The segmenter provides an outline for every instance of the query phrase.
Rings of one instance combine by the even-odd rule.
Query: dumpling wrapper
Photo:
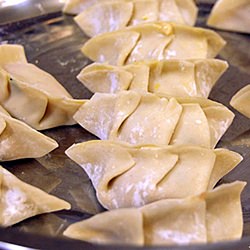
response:
[[[182,24],[194,25],[197,17],[197,8],[193,0],[184,0],[180,1],[172,0],[119,0],[115,1],[102,1],[87,8],[78,15],[74,19],[81,29],[90,37],[98,35],[102,33],[114,31],[124,28],[131,25],[136,25],[141,23],[159,21],[170,21]]]
[[[228,67],[227,62],[215,59],[191,60],[185,60],[169,59],[171,60],[157,61],[147,61],[124,66],[115,66],[104,64],[94,63],[82,69],[77,77],[80,82],[92,92],[109,93],[116,93],[122,90],[137,90],[148,91],[152,93],[164,93],[171,96],[188,97],[203,97],[207,98],[212,88],[221,75],[223,74]]]
[[[203,243],[216,242],[224,240],[235,240],[241,238],[243,229],[243,222],[240,195],[246,183],[237,181],[230,184],[224,184],[209,192],[203,193],[202,195],[181,199],[164,200],[158,201],[137,209],[133,208],[123,209],[118,209],[96,215],[86,220],[72,224],[64,231],[64,235],[71,238],[97,243],[102,242],[107,242],[110,244],[121,244],[129,242],[132,245],[143,245],[147,246],[164,245],[185,245],[195,243]],[[119,242],[117,242],[117,233],[121,227],[127,231],[119,234]],[[127,220],[124,222],[124,214],[127,214]],[[143,232],[143,242],[138,241],[142,239],[141,232]],[[126,236],[132,235],[130,241]],[[141,225],[141,230],[138,230],[138,225]],[[123,225],[118,224],[122,219]],[[137,216],[139,212],[143,216]],[[131,226],[132,222],[136,227]],[[125,235],[123,239],[122,233]],[[141,217],[143,222],[141,224]]]
[[[95,93],[91,99],[85,102],[74,115],[74,119],[84,128],[98,137],[103,140],[108,139],[118,141],[123,141],[134,145],[143,144],[169,145],[176,144],[193,144],[213,149],[232,122],[234,115],[231,111],[221,104],[202,98],[170,98],[163,95],[161,97],[154,94],[134,92],[135,91],[122,91],[116,94],[107,94]]]
[[[8,227],[26,219],[34,216],[40,214],[47,213],[64,209],[70,209],[71,205],[67,202],[54,196],[50,195],[43,191],[20,180],[7,170],[0,166],[0,226],[4,227]]]
[[[248,0],[239,0],[235,1],[229,0],[218,0],[213,7],[209,17],[208,16],[207,25],[209,26],[225,30],[240,32],[246,33],[250,33],[250,15],[249,17],[250,9],[250,1]]]
[[[0,58],[5,58],[0,60],[0,104],[14,117],[23,121],[37,130],[41,130],[64,125],[71,125],[75,123],[72,117],[79,107],[83,104],[83,100],[74,100],[71,96],[57,80],[49,74],[32,64],[27,63],[25,57],[24,50],[21,45],[0,45]]]
[[[19,159],[24,158],[36,158],[41,157],[45,155],[53,150],[58,147],[57,142],[49,137],[44,135],[41,133],[33,129],[24,123],[18,120],[13,118],[0,106],[0,161],[7,161]]]
[[[143,145],[136,147],[126,144],[108,141],[91,141],[83,143],[75,144],[65,151],[69,157],[83,168],[88,175],[96,190],[98,200],[105,208],[110,209],[137,207],[162,199],[173,198],[183,198],[194,195],[197,195],[208,190],[212,189],[221,178],[235,167],[243,159],[240,155],[234,152],[223,149],[212,150],[193,146],[170,146],[160,147]]]
[[[151,22],[149,23],[141,24],[125,28],[118,31],[110,32],[95,36],[87,41],[81,49],[82,53],[93,61],[101,63],[106,63],[119,66],[139,61],[150,60],[181,59],[192,59],[197,58],[202,59],[215,57],[224,46],[226,42],[218,34],[211,30],[200,28],[196,28],[169,22]]]
[[[230,105],[238,111],[247,117],[250,118],[250,84],[248,84],[237,92],[232,98],[230,102]]]

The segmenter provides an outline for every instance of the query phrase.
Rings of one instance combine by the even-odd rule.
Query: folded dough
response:
[[[171,96],[188,97],[203,97],[207,98],[212,88],[220,77],[228,67],[227,61],[225,61],[214,59],[202,59],[188,60],[168,59],[170,60],[158,61],[148,61],[140,62],[123,66],[114,66],[106,64],[94,63],[82,69],[82,70],[77,77],[90,91],[104,93],[115,93],[124,90],[139,90],[148,91],[154,93],[164,93]]]
[[[39,189],[20,180],[7,170],[0,166],[0,226],[5,227],[13,225],[21,221],[39,214],[52,212],[64,209],[70,209],[71,205],[67,202],[54,196],[50,195]]]
[[[19,120],[12,118],[0,105],[0,161],[7,161],[19,159],[24,158],[36,158],[41,157],[58,147],[57,142],[50,138],[38,132]]]
[[[215,4],[208,19],[207,23],[209,26],[221,29],[233,31],[246,33],[250,33],[250,15],[249,17],[250,9],[250,1],[248,0],[234,0],[236,1],[228,0],[218,0]]]
[[[183,198],[194,195],[197,195],[208,190],[212,189],[219,180],[236,166],[242,159],[240,155],[234,152],[224,149],[218,149],[214,150],[192,146],[167,146],[163,147],[149,146],[144,145],[136,147],[126,144],[108,141],[90,141],[88,142],[76,144],[67,149],[66,154],[83,168],[88,175],[95,188],[99,202],[107,209],[112,209],[132,207],[138,207],[158,200],[170,198]]]
[[[98,243],[142,245],[150,246],[155,245],[180,245],[196,243],[216,242],[226,240],[235,240],[241,238],[243,229],[243,222],[240,195],[246,183],[237,181],[230,184],[224,184],[211,191],[195,196],[184,199],[161,200],[137,209],[133,208],[113,210],[96,215],[86,220],[71,225],[64,231],[64,235],[71,238]]]
[[[122,91],[116,94],[107,94],[95,93],[91,99],[86,101],[75,114],[74,118],[81,126],[101,139],[108,139],[118,141],[123,141],[134,145],[143,144],[156,144],[160,145],[177,144],[190,144],[197,145],[209,148],[214,148],[218,141],[228,128],[232,122],[234,114],[222,104],[201,98],[169,98],[163,95],[161,97],[154,94],[129,91]]]
[[[224,46],[225,42],[218,34],[211,30],[201,28],[197,28],[168,22],[152,22],[129,27],[117,31],[105,33],[94,37],[87,41],[82,48],[82,52],[89,58],[94,61],[102,63],[108,63],[114,65],[122,65],[145,60],[183,59],[190,59],[197,58],[202,59],[215,57]]]
[[[247,117],[250,118],[250,84],[248,84],[237,92],[232,98],[230,102],[230,105],[236,109],[238,111]]]
[[[44,71],[32,64],[27,63],[25,56],[23,47],[20,45],[0,45],[0,104],[14,117],[23,121],[38,130],[46,129],[62,125],[70,125],[75,123],[72,117],[83,102],[82,100],[74,100],[70,95],[56,79]]]
[[[136,25],[141,23],[159,21],[169,21],[182,24],[193,25],[195,24],[198,10],[193,0],[122,0],[115,1],[99,1],[98,4],[95,4],[81,12],[75,19],[76,22],[80,27],[88,36],[92,37],[102,33],[114,31],[124,28],[131,25]]]

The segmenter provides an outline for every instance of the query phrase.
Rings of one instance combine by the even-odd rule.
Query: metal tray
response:
[[[60,147],[51,153],[39,159],[27,159],[0,163],[22,180],[40,188],[47,192],[69,201],[72,205],[73,210],[41,215],[26,220],[8,229],[0,229],[0,242],[7,242],[42,249],[81,249],[116,249],[115,247],[99,246],[83,242],[70,240],[63,237],[62,233],[69,224],[86,218],[104,210],[96,199],[95,192],[90,181],[84,171],[64,154],[65,150],[74,143],[81,142],[97,138],[77,125],[74,126],[60,127],[43,132],[57,141]],[[32,17],[18,22],[14,21],[0,25],[0,43],[24,44],[29,63],[33,63],[56,77],[75,98],[88,99],[92,94],[77,81],[76,76],[84,66],[91,62],[81,54],[80,49],[84,42],[88,39],[74,22],[71,16],[66,16],[58,11],[47,14],[42,13],[37,17]],[[229,106],[230,99],[239,89],[250,82],[250,35],[228,32],[218,31],[223,38],[227,41],[227,45],[220,54],[219,58],[229,61],[230,67],[211,92],[210,99],[220,102],[229,107],[236,115],[234,122],[217,146],[227,148],[241,154],[245,158],[235,169],[222,179],[219,183],[225,183],[239,180],[250,181],[250,121]],[[242,201],[244,221],[244,231],[242,240],[238,241],[214,244],[177,247],[153,247],[144,249],[247,249],[250,244],[250,185],[247,185],[242,195]],[[200,11],[197,26],[205,27],[205,21],[211,7],[210,1],[203,1],[199,5]],[[0,249],[11,249],[6,245],[0,245]],[[128,246],[123,249],[138,249]]]

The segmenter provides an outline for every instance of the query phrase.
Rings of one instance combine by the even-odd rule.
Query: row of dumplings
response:
[[[126,0],[84,1],[68,0],[64,7],[64,12],[70,14],[78,14],[74,20],[86,34],[93,38],[82,47],[82,52],[92,60],[96,62],[82,70],[77,77],[91,92],[114,93],[121,90],[144,90],[154,93],[166,93],[173,96],[190,96],[207,97],[215,83],[228,66],[225,61],[213,59],[225,44],[224,40],[213,31],[204,29],[188,27],[182,24],[195,25],[198,10],[193,0]],[[250,4],[248,0],[233,2],[229,0],[218,0],[214,6],[208,19],[208,25],[227,30],[250,33],[249,26],[250,19],[248,13],[250,9]],[[248,89],[244,89],[232,99],[231,105],[245,116],[250,117],[249,108],[249,85]],[[172,81],[177,81],[173,87]]]
[[[69,157],[83,168],[90,178],[95,189],[98,200],[108,211],[72,225],[63,234],[69,237],[98,243],[115,244],[152,245],[165,245],[213,242],[237,239],[241,237],[243,227],[240,194],[246,183],[236,182],[213,189],[217,182],[243,159],[239,154],[225,149],[213,149],[233,121],[234,114],[222,104],[206,99],[215,83],[228,67],[227,61],[213,59],[225,45],[225,41],[214,31],[191,27],[196,22],[197,8],[193,1],[163,0],[153,1],[145,0],[80,1],[67,1],[63,12],[76,15],[75,21],[90,39],[84,44],[80,51],[95,63],[83,68],[77,78],[94,94],[90,100],[80,107],[73,117],[81,126],[101,139],[101,141],[92,141],[72,145],[66,152]],[[235,107],[240,106],[248,99],[245,93],[235,95],[230,104]],[[216,26],[216,18],[219,3],[217,3],[209,19],[209,24]],[[240,10],[234,8],[236,16]]]
[[[166,145],[171,144],[182,144],[186,143],[213,148],[232,122],[234,116],[232,112],[223,105],[203,98],[193,97],[181,97],[175,98],[165,94],[156,94],[133,90],[107,94],[96,93],[90,100],[75,100],[68,93],[52,76],[31,64],[27,63],[22,45],[0,45],[0,56],[6,60],[1,62],[0,77],[1,83],[0,102],[2,106],[0,111],[1,117],[1,137],[3,142],[1,149],[1,160],[4,161],[23,158],[22,153],[36,151],[27,157],[39,157],[58,147],[57,143],[34,130],[42,130],[62,125],[80,124],[86,129],[102,139],[122,140],[132,144],[144,144],[148,143]],[[24,132],[18,132],[17,128],[31,135],[26,137],[26,142],[31,137],[30,144],[33,138],[39,138],[39,148],[31,146],[29,150],[21,150],[22,141],[19,145],[14,139]],[[193,125],[200,131],[204,131],[197,136],[193,136]],[[18,149],[11,153],[9,149],[14,147]],[[33,128],[27,127],[24,122]],[[134,122],[136,122],[136,128],[134,128]]]
[[[217,110],[226,114],[224,120],[218,119],[217,123],[227,124],[224,130],[216,129],[219,125],[207,130],[216,131],[213,136],[207,133],[208,137],[204,140],[205,144],[209,141],[213,141],[213,145],[207,144],[207,149],[196,146],[178,146],[178,142],[176,146],[154,146],[134,147],[130,145],[106,141],[95,141],[73,146],[66,151],[67,155],[83,167],[90,177],[97,190],[98,199],[104,207],[111,209],[119,207],[141,206],[158,200],[175,197],[182,200],[191,195],[197,195],[203,192],[210,192],[217,181],[236,166],[242,159],[240,155],[227,150],[212,150],[219,138],[214,135],[220,132],[221,136],[231,122],[233,115],[230,111],[220,104],[202,99],[196,99],[201,102],[197,105],[199,110],[212,108],[212,113]],[[144,94],[137,92],[121,92],[114,95],[107,94],[103,99],[101,94],[95,95],[90,101],[84,100],[73,100],[61,85],[50,75],[31,64],[27,63],[23,48],[19,45],[0,45],[1,57],[6,59],[1,62],[1,85],[2,89],[1,104],[14,116],[20,120],[23,116],[23,121],[18,120],[10,116],[2,106],[0,111],[1,119],[1,133],[0,137],[1,161],[6,161],[23,158],[35,158],[40,157],[55,149],[58,145],[55,141],[34,129],[42,129],[40,122],[45,121],[51,127],[75,123],[72,117],[75,111],[68,108],[68,102],[78,103],[79,110],[75,115],[75,120],[82,116],[82,108],[86,110],[84,121],[89,121],[90,125],[97,124],[97,131],[106,131],[106,134],[93,131],[97,136],[108,138],[111,134],[113,140],[120,137],[116,127],[107,125],[112,130],[105,129],[106,125],[101,121],[102,117],[98,111],[104,108],[101,114],[111,112],[112,107],[116,112],[109,115],[115,120],[109,119],[108,123],[118,124],[123,122],[122,118],[131,115],[130,110],[138,109],[138,103],[143,104],[142,98],[152,107],[152,103],[156,102],[155,115],[161,117],[161,113],[157,113],[162,104],[167,105],[170,101],[170,111],[178,110],[182,112],[183,103],[189,104],[190,100],[170,98],[169,102],[164,98],[151,94]],[[47,194],[19,180],[6,170],[1,167],[1,204],[2,208],[1,221],[1,226],[9,226],[36,214],[70,208],[68,203]],[[35,109],[33,105],[27,105],[35,99],[39,104],[41,96],[46,96],[47,107],[43,110]],[[15,113],[11,104],[15,98],[22,106],[33,110],[19,110]],[[156,141],[151,144],[167,144],[167,140],[162,141],[161,129],[168,127],[163,124],[156,139],[162,142]],[[55,98],[57,101],[57,110],[46,114],[46,111],[54,109]],[[122,166],[113,170],[113,176],[109,168],[115,165]],[[34,119],[34,112],[43,119],[38,120]],[[91,165],[96,166],[100,170],[87,169]],[[171,184],[179,183],[181,178],[181,189]],[[86,113],[101,117],[95,120]],[[112,181],[116,187],[115,190],[110,189]],[[138,119],[146,112],[142,109]],[[209,119],[208,111],[202,111],[202,115],[207,114]],[[98,178],[95,173],[102,169]],[[192,180],[194,176],[199,176],[196,181]],[[145,185],[143,179],[148,181],[149,185]],[[242,217],[238,216],[238,222],[240,223]],[[194,167],[194,158],[198,164]],[[196,111],[191,115],[196,117]],[[120,201],[121,193],[124,199]],[[40,197],[38,201],[33,196]],[[145,142],[151,137],[144,138]],[[195,100],[191,98],[191,104]],[[101,185],[100,180],[105,181]],[[162,191],[169,189],[167,193]],[[199,139],[198,144],[203,140]],[[40,78],[35,78],[38,74]],[[171,138],[171,134],[166,137]],[[76,158],[80,154],[80,159]],[[194,184],[190,187],[190,182]],[[21,108],[21,105],[15,108]],[[81,161],[85,159],[86,163]],[[25,120],[29,125],[25,124]]]
[[[38,158],[44,156],[58,147],[58,143],[51,138],[36,130],[41,130],[58,126],[76,124],[72,116],[84,101],[78,100],[74,100],[70,95],[56,79],[44,71],[32,64],[28,63],[25,55],[24,48],[20,45],[9,45],[5,44],[0,46],[0,162],[26,158]],[[0,166],[0,226],[7,227],[39,214],[52,212],[64,209],[70,209],[71,205],[67,202],[24,182],[19,179],[6,169]]]
[[[104,0],[100,1],[96,0],[67,0],[63,10],[66,14],[77,14],[75,21],[86,34],[91,37],[106,32],[113,31],[133,25],[145,22],[164,21],[171,21],[192,26],[195,24],[197,16],[198,10],[193,0]],[[207,21],[208,25],[216,28],[247,33],[250,33],[250,29],[249,25],[250,19],[248,14],[250,9],[250,4],[248,0],[233,1],[229,0],[218,0],[215,4]]]
[[[0,150],[0,162],[29,157],[34,158],[43,156],[57,147],[57,142],[37,131],[64,125],[78,124],[104,141],[93,141],[74,145],[66,151],[67,155],[81,166],[86,171],[96,190],[98,199],[102,205],[110,211],[71,226],[65,232],[66,236],[94,242],[144,245],[167,244],[185,244],[195,242],[209,242],[240,238],[243,226],[240,199],[240,195],[245,183],[237,182],[213,189],[218,180],[234,168],[243,159],[239,154],[227,150],[214,148],[233,120],[234,114],[223,105],[206,99],[217,79],[221,76],[228,66],[224,61],[212,59],[225,44],[224,40],[213,31],[197,28],[193,28],[171,22],[161,22],[182,20],[193,25],[197,11],[192,1],[183,1],[184,10],[179,8],[180,1],[151,1],[153,11],[155,5],[163,7],[172,6],[171,10],[178,9],[178,14],[172,15],[177,19],[150,19],[166,15],[161,11],[156,14],[152,12],[148,17],[140,8],[146,1],[115,1],[102,6],[95,5],[87,10],[91,15],[91,8],[98,8],[101,14],[105,9],[119,11],[120,2],[126,6],[127,23],[135,26],[97,36],[89,40],[82,49],[85,55],[96,62],[83,69],[78,77],[92,92],[98,92],[89,100],[74,100],[55,78],[33,65],[28,63],[22,45],[0,45],[0,52]],[[22,182],[1,166],[0,178],[2,215],[0,213],[0,225],[9,226],[36,214],[70,208],[70,204]],[[224,224],[234,217],[234,223],[230,223],[228,232],[223,232]],[[143,21],[157,21],[153,23],[136,25],[143,14]],[[217,204],[226,209],[223,217],[216,208]],[[85,1],[76,5],[72,1],[67,3],[78,10]],[[119,22],[115,19],[115,26],[125,23],[124,19]],[[220,199],[226,192],[228,200]],[[112,231],[108,226],[112,218]],[[245,96],[246,90],[236,100]],[[40,197],[37,201],[33,196]],[[186,221],[184,228],[182,220]]]
[[[113,107],[117,112],[115,116],[112,112],[109,116],[114,118],[114,121],[110,120],[108,124],[112,123],[118,124],[116,120],[120,117],[119,113],[123,112],[125,118],[130,114],[121,109],[123,107],[130,109],[127,104],[130,103],[136,106],[132,106],[132,110],[134,110],[138,104],[138,100],[144,97],[151,107],[155,101],[161,106],[161,98],[157,96],[151,96],[151,94],[142,95],[135,92],[121,92],[115,96],[107,96],[98,100],[98,95],[93,97],[90,101],[84,100],[73,100],[60,84],[56,82],[54,78],[45,72],[39,69],[35,66],[27,63],[23,48],[19,45],[0,45],[1,57],[5,59],[1,63],[1,86],[3,91],[1,93],[1,104],[15,117],[27,122],[30,126],[21,121],[10,116],[5,109],[1,107],[0,113],[1,117],[1,161],[6,161],[23,158],[35,158],[43,156],[54,149],[58,146],[57,142],[33,129],[42,129],[40,122],[44,121],[51,126],[65,125],[74,123],[72,117],[76,109],[72,111],[68,108],[68,101],[79,104],[78,108],[85,103],[79,111],[80,112],[75,114],[75,120],[82,113],[81,109],[85,109],[85,120],[93,122],[93,118],[88,118],[87,113],[100,115],[100,113],[91,111],[104,109],[101,113],[110,113],[109,107]],[[222,165],[212,163],[209,165],[210,160],[206,160],[207,163],[203,162],[203,166],[207,168],[205,172],[211,174],[203,177],[203,187],[198,188],[197,183],[193,188],[200,190],[196,193],[207,191],[205,187],[209,181],[208,180],[212,178],[214,184],[225,174],[235,167],[241,160],[241,156],[229,151],[224,151],[226,155],[222,159],[226,158],[231,159],[224,166],[224,170],[216,175],[211,178],[212,169],[216,169],[215,165]],[[175,160],[183,158],[181,151],[188,151],[188,158],[184,160],[184,166],[188,167],[188,162],[192,163],[194,158],[198,158],[199,153],[203,158],[205,150],[199,147],[193,148],[185,147],[176,147],[177,152],[169,158],[170,154],[165,153],[163,154],[167,159],[163,163],[159,163],[164,159],[157,159],[158,164],[164,165],[166,161],[170,163],[173,156]],[[135,148],[131,149],[140,151],[144,155],[143,151],[147,152],[142,161],[135,164],[145,166],[146,154],[154,159],[152,165],[156,165],[155,158],[159,157],[158,155],[165,151],[168,152],[174,151],[172,147],[166,148],[148,147],[148,150],[144,149],[140,150]],[[216,108],[211,110],[213,114],[218,107],[222,109],[221,112],[226,111],[226,119],[221,122],[229,125],[233,117],[232,113],[220,104],[211,101],[199,99],[205,103],[200,103],[201,107],[211,106]],[[40,104],[40,96],[47,96],[47,105],[50,106],[43,109],[34,109],[35,105],[28,105],[31,101],[36,100]],[[163,177],[172,169],[172,173],[178,170],[179,165],[172,161],[172,165],[168,168],[164,168],[164,172],[158,173],[158,182],[161,178],[163,183]],[[114,141],[114,134],[117,138],[117,131],[114,126],[111,133],[106,128],[106,134],[93,131],[97,136],[108,138],[111,134]],[[81,161],[74,156],[74,151],[80,146],[76,146],[75,149],[68,150],[67,154],[80,164],[88,172]],[[9,221],[0,223],[5,226],[19,222],[10,215],[3,217]],[[5,169],[1,177],[2,189],[8,192],[9,188],[13,191],[13,186],[5,187],[3,175],[8,173]],[[24,217],[22,210],[19,214],[14,209],[16,217],[20,216],[19,221],[34,214],[26,212]],[[137,200],[131,201],[131,197],[124,199],[130,201],[118,206],[136,206]],[[95,131],[105,131],[105,124],[100,120],[100,122],[97,118],[95,122],[100,128]],[[53,104],[56,97],[58,101],[57,106],[58,110],[53,111],[50,115],[45,112],[54,108]],[[219,138],[211,137],[207,137],[207,141],[213,141],[213,145],[206,144],[208,148],[214,146]],[[119,147],[122,145],[103,142],[107,150],[114,147]],[[182,105],[172,98],[171,102],[178,108],[173,110],[183,109]],[[154,144],[167,144],[167,140],[162,140],[160,133],[156,138],[161,139],[161,141],[155,141]],[[147,198],[142,197],[138,205],[145,204],[152,201]],[[42,117],[41,121],[35,119],[31,120],[29,116],[35,112],[37,117]],[[97,145],[92,149],[94,153],[99,147],[99,142],[93,142],[93,145]],[[11,202],[6,202],[6,209],[10,209],[14,206]],[[11,104],[15,99],[24,106],[18,106]],[[113,161],[119,161],[119,156],[112,153]],[[176,194],[179,198],[187,196],[188,193],[185,194],[180,191],[178,195]],[[135,163],[130,165],[125,164],[125,172],[132,167]],[[108,208],[112,206],[106,204],[100,199],[103,206]],[[145,178],[151,175],[151,172],[144,172]],[[100,162],[106,157],[99,152],[98,155],[101,155]],[[152,181],[152,185],[156,185],[157,179]],[[156,115],[161,116],[161,113],[157,114],[158,106],[156,106]],[[15,111],[12,107],[24,109]],[[90,154],[83,149],[82,154]],[[60,113],[65,112],[63,116],[58,115],[59,110]],[[115,192],[115,196],[119,198],[119,193]],[[20,186],[17,193],[22,193]],[[39,209],[40,213],[48,211]],[[199,143],[203,140],[200,139],[196,141]],[[23,194],[28,193],[27,188]],[[60,91],[65,95],[60,96]],[[166,97],[163,101],[167,104]],[[202,175],[202,172],[197,173],[197,175]],[[146,111],[142,109],[142,115]],[[143,139],[147,141],[151,137]],[[135,155],[128,158],[134,158],[135,161]],[[96,188],[98,194],[100,188]],[[142,119],[140,114],[138,120]],[[118,151],[113,149],[110,152]],[[3,199],[2,202],[10,199]],[[39,79],[35,77],[39,74]],[[136,101],[131,101],[134,97]],[[141,100],[139,104],[144,104]],[[26,94],[31,92],[33,95]],[[101,174],[106,175],[105,171]],[[97,178],[93,175],[92,179]],[[138,141],[139,144],[144,141]],[[197,151],[195,154],[191,151]],[[172,176],[181,176],[176,174]],[[153,192],[159,192],[158,189]],[[171,134],[166,137],[170,138]],[[68,204],[64,209],[69,207]],[[29,69],[25,71],[21,69]],[[219,134],[219,130],[215,134]],[[123,151],[121,155],[125,155]],[[99,183],[95,184],[99,187]],[[192,190],[188,192],[192,194]],[[64,118],[63,123],[61,118]],[[212,156],[213,160],[216,157]],[[88,176],[91,176],[90,171]],[[17,204],[18,208],[21,205]],[[167,127],[163,125],[162,128]],[[186,179],[188,184],[188,177]],[[124,152],[126,147],[123,148]],[[151,104],[151,98],[153,101]],[[218,119],[218,125],[220,122]],[[127,130],[131,130],[129,127]],[[196,170],[199,170],[197,166]],[[169,198],[171,196],[165,196]],[[92,127],[90,123],[90,128]],[[213,130],[211,126],[211,131]]]

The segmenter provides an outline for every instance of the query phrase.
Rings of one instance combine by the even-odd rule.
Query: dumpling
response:
[[[20,180],[1,166],[0,167],[0,226],[7,227],[15,224],[21,221],[39,214],[52,212],[64,209],[70,209],[71,205],[67,202],[54,196],[50,195],[39,189]]]
[[[22,122],[13,118],[0,106],[0,161],[7,161],[19,159],[24,158],[36,158],[41,157],[58,147],[57,142],[50,138],[38,132]]]
[[[83,102],[82,100],[74,100],[70,95],[56,79],[44,71],[32,64],[27,63],[23,47],[20,45],[0,45],[0,104],[14,117],[23,121],[37,130],[41,130],[64,125],[71,125],[75,123],[72,117]]]
[[[214,59],[179,60],[175,59],[168,59],[170,60],[158,61],[147,61],[131,64],[124,66],[114,66],[106,64],[94,63],[82,69],[82,70],[77,77],[90,91],[104,93],[115,93],[124,90],[139,90],[148,91],[154,93],[164,93],[171,96],[188,97],[203,97],[207,98],[212,88],[221,75],[223,74],[228,67],[227,61],[225,61]]]
[[[211,30],[193,27],[167,22],[152,22],[125,28],[117,31],[105,33],[94,37],[87,41],[82,48],[83,54],[92,60],[101,63],[108,63],[114,65],[123,65],[139,61],[150,60],[181,59],[190,59],[197,58],[202,59],[215,57],[224,46],[225,42],[218,34]]]
[[[204,243],[217,242],[225,240],[236,240],[241,238],[243,229],[243,222],[240,195],[246,183],[237,181],[230,184],[224,184],[211,191],[202,194],[202,195],[181,199],[164,200],[158,201],[137,209],[133,208],[122,209],[118,209],[102,213],[94,216],[86,220],[72,224],[64,231],[64,235],[71,238],[98,243],[115,244],[146,245],[144,246],[163,245],[183,245],[195,243]]]
[[[230,105],[236,109],[238,111],[247,117],[250,118],[250,84],[248,84],[237,92],[232,98],[230,102]]]
[[[207,23],[209,26],[225,30],[240,32],[246,33],[250,33],[250,15],[249,17],[250,9],[250,1],[248,0],[234,0],[236,1],[228,0],[218,0],[215,4],[208,19]]]
[[[115,1],[100,1],[85,10],[75,17],[75,21],[88,36],[92,37],[102,33],[114,31],[124,28],[131,25],[136,25],[141,23],[159,21],[170,21],[182,24],[194,25],[197,17],[197,8],[193,0],[122,0],[124,1],[119,0]]]
[[[240,155],[234,152],[223,149],[218,149],[214,150],[192,146],[167,146],[163,147],[149,146],[144,145],[135,147],[125,144],[117,143],[109,141],[92,141],[73,145],[65,151],[68,156],[83,168],[88,175],[96,190],[98,200],[106,209],[112,209],[134,207],[138,207],[158,200],[170,198],[183,198],[194,195],[197,195],[213,188],[218,181],[238,164],[243,159]]]
[[[154,94],[129,91],[122,91],[116,94],[109,94],[95,93],[91,99],[86,101],[75,114],[74,118],[81,126],[101,139],[105,140],[108,139],[118,141],[123,141],[134,145],[143,144],[159,144],[157,145],[188,144],[197,145],[209,148],[214,148],[218,141],[228,128],[232,122],[234,115],[231,111],[221,104],[202,98],[169,98],[163,95],[161,97]]]

